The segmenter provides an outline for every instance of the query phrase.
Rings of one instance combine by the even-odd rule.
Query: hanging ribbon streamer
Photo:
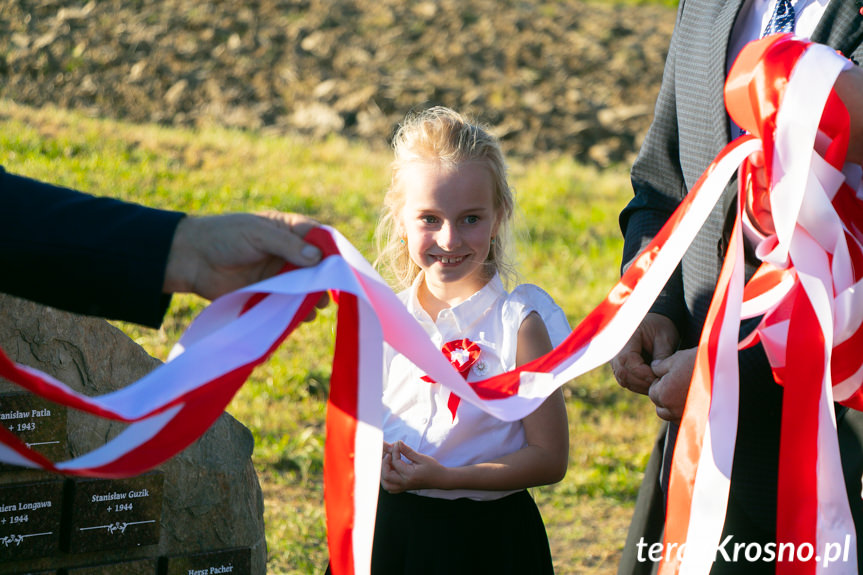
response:
[[[778,484],[777,540],[769,545],[746,548],[731,561],[775,561],[777,574],[849,573],[856,573],[856,536],[843,479],[833,407],[834,399],[858,409],[861,385],[859,337],[863,337],[858,283],[862,280],[860,233],[860,167],[843,165],[848,143],[848,113],[831,88],[837,77],[851,63],[824,46],[803,42],[787,34],[772,36],[746,46],[733,67],[726,85],[726,104],[733,119],[762,143],[767,187],[760,187],[755,169],[748,160],[741,166],[737,213],[730,244],[699,343],[694,374],[676,444],[670,477],[663,560],[659,573],[708,573],[720,549],[730,484],[738,411],[737,335],[741,318],[762,316],[759,327],[739,347],[762,343],[778,383],[784,386]],[[755,244],[763,264],[744,290],[743,229]]]
[[[327,415],[324,481],[331,566],[335,575],[368,573],[380,469],[382,362],[385,341],[458,397],[499,418],[513,422],[526,416],[559,386],[609,361],[637,328],[740,165],[762,147],[776,186],[750,205],[755,218],[780,195],[793,175],[796,207],[772,216],[777,232],[765,238],[760,247],[768,263],[742,294],[740,231],[736,231],[704,337],[683,426],[694,465],[688,471],[676,462],[666,532],[669,540],[697,547],[695,533],[707,544],[718,540],[724,515],[736,417],[737,329],[741,315],[765,315],[758,336],[787,391],[800,384],[803,391],[793,406],[815,423],[800,434],[817,429],[817,439],[805,438],[806,455],[818,464],[805,483],[796,483],[797,470],[780,480],[781,497],[805,499],[815,511],[816,537],[833,537],[830,528],[849,531],[844,487],[830,487],[842,479],[830,402],[834,398],[861,407],[863,368],[858,342],[863,308],[852,296],[861,262],[860,201],[841,175],[841,136],[831,129],[803,141],[784,132],[782,114],[774,114],[779,102],[819,85],[827,94],[845,61],[826,49],[783,37],[799,56],[791,65],[773,66],[755,57],[746,71],[765,92],[746,88],[753,101],[747,115],[758,122],[737,121],[752,133],[723,150],[649,246],[638,257],[606,297],[554,351],[511,372],[468,384],[359,252],[336,231],[323,226],[306,237],[321,248],[326,258],[317,266],[289,271],[213,301],[189,326],[164,364],[134,384],[100,397],[86,397],[54,379],[0,355],[0,375],[45,398],[102,417],[130,423],[124,432],[103,446],[66,462],[50,462],[0,426],[0,461],[73,475],[131,477],[162,463],[197,439],[216,419],[254,368],[267,358],[313,308],[322,292],[329,291],[339,307],[335,353]],[[797,346],[811,347],[816,341],[824,359],[801,385]],[[693,552],[683,562],[665,561],[663,571],[708,572]],[[813,529],[811,513],[791,527],[790,536],[808,541]],[[812,117],[816,128],[825,101],[812,101],[792,113]],[[818,78],[781,84],[775,78],[789,78],[792,68],[796,77],[804,69]],[[821,213],[831,208],[830,229],[822,228]],[[847,222],[835,214],[839,205],[852,219]],[[795,163],[802,152],[806,157],[802,168]],[[783,98],[768,89],[777,86]],[[799,228],[809,232],[800,240]]]

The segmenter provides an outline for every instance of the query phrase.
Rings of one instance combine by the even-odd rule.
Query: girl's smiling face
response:
[[[450,167],[434,162],[415,161],[405,166],[400,172],[397,185],[401,187],[404,199],[400,220],[402,236],[407,245],[409,256],[424,272],[424,283],[430,294],[452,306],[466,299],[485,285],[490,278],[485,265],[490,250],[492,238],[496,234],[500,218],[494,206],[493,180],[487,167],[483,163],[469,162]]]

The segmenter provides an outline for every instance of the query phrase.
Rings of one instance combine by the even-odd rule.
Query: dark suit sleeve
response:
[[[153,327],[160,325],[171,296],[162,293],[167,258],[175,229],[184,214],[153,209],[108,198],[92,196],[8,173],[0,169],[0,291],[77,313],[129,321]]]
[[[673,35],[654,112],[654,118],[631,172],[631,177],[634,194],[632,199],[620,214],[619,221],[624,238],[622,265],[624,270],[655,236],[679,204],[687,192],[679,161],[678,149],[677,118],[675,100],[675,35]],[[681,274],[679,267],[669,280],[664,289],[653,306],[652,311],[668,316],[680,327],[685,313]],[[682,1],[678,9],[678,21],[682,13]]]

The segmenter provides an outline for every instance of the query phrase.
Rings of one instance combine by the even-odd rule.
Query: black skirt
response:
[[[478,501],[467,499],[446,500],[405,493],[394,495],[380,489],[372,558],[372,575],[470,575],[484,574],[505,575],[537,575],[554,574],[547,534],[539,511],[526,489],[494,501]]]

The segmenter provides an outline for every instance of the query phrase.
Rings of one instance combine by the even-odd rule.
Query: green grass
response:
[[[203,213],[273,209],[303,212],[339,229],[367,258],[373,258],[372,235],[387,177],[389,154],[336,138],[321,142],[212,128],[193,131],[97,120],[53,110],[33,110],[0,101],[0,164],[10,171],[102,195],[110,195],[154,206]],[[329,306],[314,323],[304,325],[252,377],[229,406],[230,412],[252,430],[257,444],[253,458],[265,493],[269,573],[320,573],[327,559],[321,487],[324,415],[332,354],[336,307]],[[558,574],[614,573],[657,424],[649,402],[620,390],[604,366],[565,386],[570,421],[571,447],[569,473],[560,484],[532,490],[545,517]],[[601,172],[566,159],[539,158],[511,163],[511,179],[517,193],[521,213],[517,223],[521,280],[541,285],[563,306],[573,326],[600,301],[617,279],[621,243],[616,216],[630,195],[625,166]],[[162,358],[206,302],[194,296],[177,296],[159,331],[118,324],[155,357]]]

